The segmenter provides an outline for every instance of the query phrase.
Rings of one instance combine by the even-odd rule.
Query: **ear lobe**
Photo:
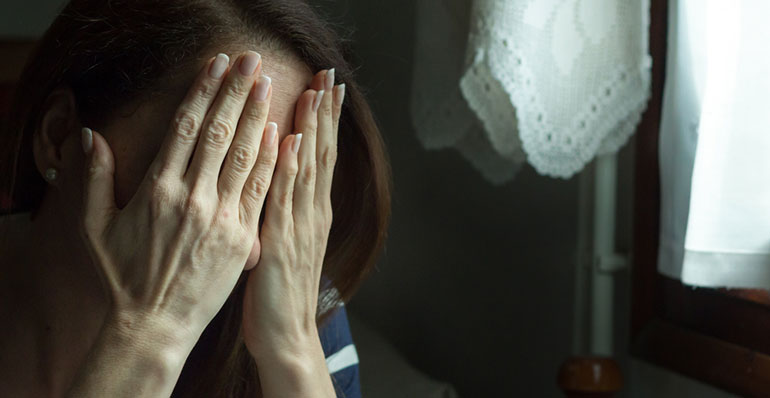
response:
[[[69,87],[61,85],[51,92],[44,103],[42,109],[43,114],[33,136],[33,151],[36,165],[41,174],[49,167],[63,168],[62,163],[61,146],[64,141],[76,128],[78,123],[76,102],[73,92]]]

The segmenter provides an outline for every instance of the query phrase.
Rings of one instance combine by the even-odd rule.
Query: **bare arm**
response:
[[[278,350],[281,345],[273,345],[270,350],[256,358],[261,385],[264,398],[293,397],[322,397],[335,398],[336,395],[326,363],[320,340],[317,333],[306,338],[286,343],[287,348]]]
[[[171,333],[165,333],[160,326],[146,322],[131,322],[127,319],[109,316],[85,361],[80,367],[73,383],[65,395],[66,398],[112,397],[153,398],[170,396],[182,370],[186,359],[194,346],[184,339],[175,338]]]

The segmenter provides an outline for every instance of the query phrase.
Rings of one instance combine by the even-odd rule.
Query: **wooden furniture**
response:
[[[770,294],[765,291],[738,289],[712,289],[688,287],[657,272],[657,262],[659,239],[660,191],[658,143],[664,73],[666,1],[652,1],[650,40],[653,53],[653,97],[646,114],[639,128],[636,142],[634,230],[632,321],[632,354],[653,363],[731,392],[750,397],[770,397],[770,300]]]
[[[558,385],[565,393],[567,398],[611,398],[622,389],[623,382],[622,373],[616,361],[610,358],[594,357],[577,357],[568,359],[561,367],[558,377]]]

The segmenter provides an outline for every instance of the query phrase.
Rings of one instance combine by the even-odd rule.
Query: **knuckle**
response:
[[[256,161],[255,166],[256,169],[260,170],[260,172],[267,172],[265,170],[271,170],[275,167],[276,157],[275,153],[263,151],[259,156]]]
[[[195,89],[194,101],[205,101],[205,99],[213,97],[216,95],[217,89],[216,82],[208,79],[197,85]]]
[[[209,206],[207,198],[204,195],[194,192],[189,195],[185,203],[185,213],[187,216],[200,221],[205,219],[209,211]]]
[[[293,199],[293,191],[291,190],[283,190],[278,196],[278,205],[282,208],[290,208],[292,207]]]
[[[221,119],[213,118],[208,123],[206,131],[206,138],[207,142],[216,147],[224,147],[226,144],[228,139],[232,133],[232,128],[229,123]]]
[[[250,107],[248,111],[244,111],[241,117],[243,119],[249,124],[254,125],[259,125],[263,124],[267,116],[264,108],[259,106],[257,107],[251,108]]]
[[[238,144],[232,150],[232,164],[235,169],[239,171],[246,172],[250,170],[254,163],[256,156],[256,149],[248,145]]]
[[[170,185],[160,178],[153,183],[151,191],[151,196],[150,200],[151,206],[151,215],[155,218],[159,217],[164,208],[173,202],[173,193]]]
[[[326,118],[332,118],[332,108],[329,106],[324,106],[320,107],[322,108],[321,112],[323,117]]]
[[[198,120],[190,110],[183,110],[176,115],[173,121],[173,130],[181,141],[186,142],[193,142],[196,140],[200,122]]]
[[[293,162],[287,162],[283,167],[283,171],[286,177],[293,178],[297,175],[298,171],[298,165],[296,161],[291,161]]]
[[[98,177],[98,176],[101,172],[101,166],[95,163],[93,163],[87,167],[87,172],[86,170],[87,178],[88,180],[92,180]]]
[[[300,183],[307,185],[314,183],[316,175],[316,170],[315,165],[309,165],[303,166],[298,176]]]
[[[336,147],[332,146],[327,146],[329,147],[324,148],[321,154],[321,158],[320,160],[322,167],[329,169],[333,168],[336,162],[337,156],[337,151]]]
[[[243,243],[254,239],[248,235],[244,229],[240,228],[231,228],[229,235],[229,243],[230,251],[241,254],[247,254],[251,249],[251,245],[246,245]]]
[[[253,198],[264,198],[268,190],[269,186],[269,181],[268,176],[264,173],[256,173],[249,181],[248,189]]]
[[[220,232],[224,237],[223,242],[232,242],[242,244],[244,240],[239,240],[241,236],[235,236],[240,232],[240,228],[233,228],[233,221],[239,217],[238,212],[235,212],[225,206],[226,207],[219,207],[216,211],[216,217],[212,220],[212,224],[218,227],[222,227]]]
[[[246,89],[247,85],[243,79],[235,79],[224,85],[222,89],[227,97],[234,98],[238,98],[244,96],[247,90]]]

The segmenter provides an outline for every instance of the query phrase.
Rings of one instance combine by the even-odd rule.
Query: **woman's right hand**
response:
[[[88,157],[85,174],[84,205],[81,232],[93,261],[100,273],[113,301],[108,317],[123,331],[139,330],[166,333],[165,337],[184,340],[191,349],[206,326],[220,309],[236,284],[253,247],[259,248],[258,231],[260,214],[272,177],[278,151],[277,125],[266,122],[271,95],[270,79],[261,75],[260,56],[254,52],[246,52],[229,68],[229,59],[222,53],[207,63],[179,107],[161,148],[132,199],[122,210],[117,208],[114,199],[114,160],[107,141],[99,134],[84,128],[83,143]]]

